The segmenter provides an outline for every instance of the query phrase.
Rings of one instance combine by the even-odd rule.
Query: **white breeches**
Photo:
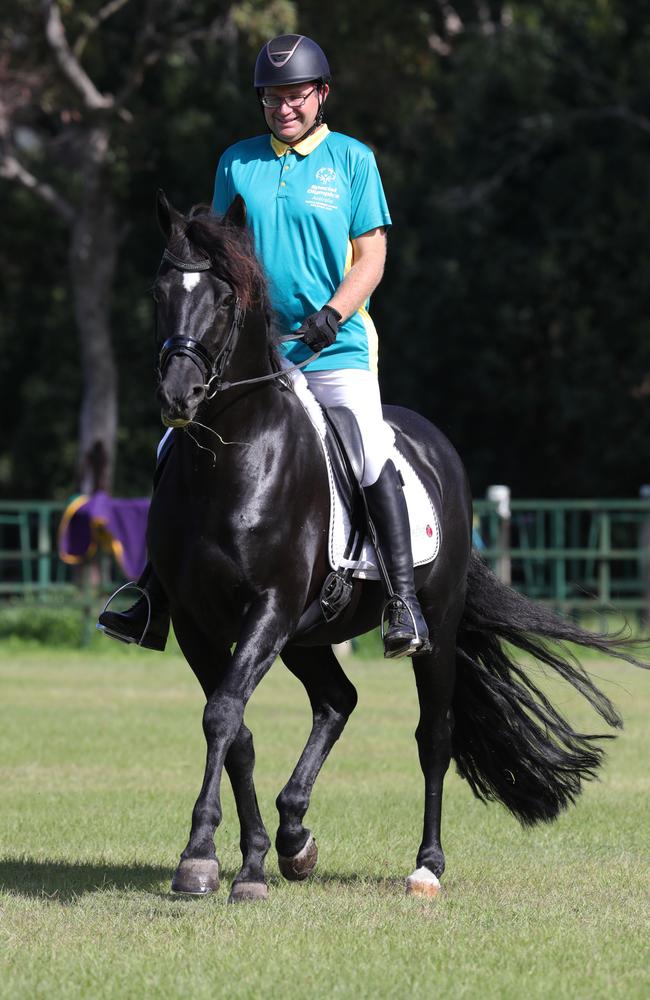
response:
[[[385,462],[390,458],[395,433],[383,419],[377,375],[369,371],[358,369],[333,369],[292,373],[295,389],[299,393],[301,379],[305,379],[309,388],[322,406],[345,406],[353,412],[360,430],[364,449],[365,463],[363,486],[369,486],[376,481]]]

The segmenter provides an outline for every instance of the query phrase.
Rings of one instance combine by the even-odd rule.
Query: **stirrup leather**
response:
[[[147,619],[145,627],[139,640],[123,635],[97,622],[95,626],[97,630],[104,632],[107,636],[127,644],[136,644],[141,647],[146,636],[151,622],[151,616],[152,610],[150,597],[146,589],[134,582],[127,582],[111,594],[105,604],[101,614],[105,613],[113,601],[120,593],[126,589],[134,589],[140,592],[145,598],[147,602]]]

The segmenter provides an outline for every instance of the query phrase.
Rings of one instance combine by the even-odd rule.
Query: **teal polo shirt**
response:
[[[328,302],[352,265],[352,245],[350,241],[375,228],[390,226],[391,220],[374,156],[368,146],[323,126],[293,148],[266,134],[234,144],[221,156],[216,173],[213,207],[215,214],[224,214],[237,193],[246,201],[248,224],[254,235],[256,251],[266,271],[272,304],[281,333],[295,332],[307,317]],[[307,367],[311,370],[350,368],[377,371],[377,334],[368,310],[369,300],[341,326],[336,341]],[[282,351],[294,364],[307,358],[310,353],[301,343],[283,344]]]

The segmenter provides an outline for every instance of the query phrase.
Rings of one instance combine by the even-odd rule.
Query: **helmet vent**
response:
[[[304,36],[300,35],[284,35],[276,38],[267,43],[267,53],[270,61],[275,68],[282,68],[290,60]]]

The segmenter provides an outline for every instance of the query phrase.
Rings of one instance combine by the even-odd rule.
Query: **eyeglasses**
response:
[[[260,97],[261,104],[266,108],[277,109],[284,103],[291,108],[298,108],[303,107],[308,97],[318,88],[314,87],[305,94],[300,96],[292,96],[288,97],[273,95]]]

